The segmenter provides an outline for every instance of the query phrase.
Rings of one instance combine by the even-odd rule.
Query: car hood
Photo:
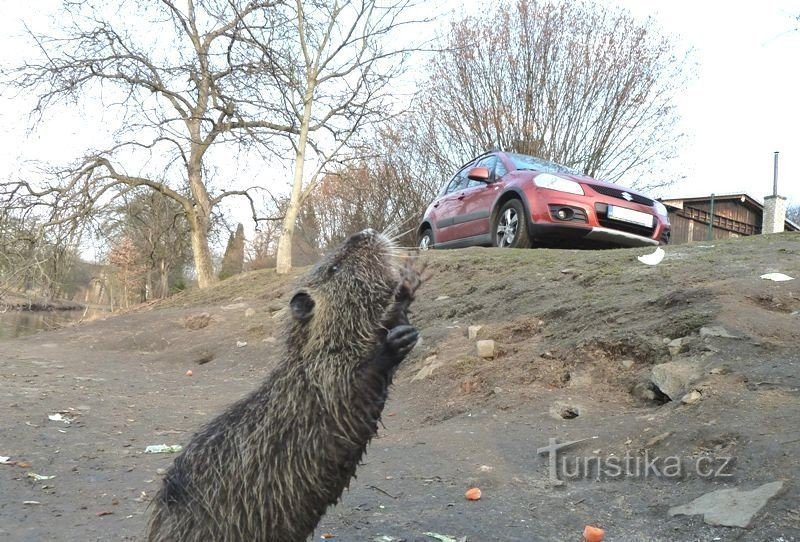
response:
[[[557,175],[566,178],[582,184],[586,184],[590,186],[596,186],[612,188],[628,192],[631,194],[635,194],[649,199],[653,199],[651,197],[638,191],[619,184],[609,182],[596,179],[588,176],[582,175],[564,173],[560,173]]]

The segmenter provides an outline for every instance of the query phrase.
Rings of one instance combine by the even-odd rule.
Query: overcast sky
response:
[[[698,64],[696,77],[678,103],[688,142],[674,166],[685,178],[659,195],[672,197],[722,193],[745,192],[760,200],[771,192],[773,151],[781,151],[779,192],[800,205],[800,131],[799,80],[800,36],[794,16],[800,12],[800,2],[785,0],[763,0],[757,2],[705,0],[600,0],[611,4],[622,5],[642,17],[652,15],[665,32],[675,35],[683,45],[693,47]],[[59,114],[35,133],[28,135],[30,102],[23,97],[13,98],[4,93],[0,98],[0,178],[14,177],[25,160],[46,159],[58,163],[68,162],[88,147],[101,145],[106,133],[92,112],[77,110]],[[47,23],[43,16],[58,4],[57,0],[36,0],[32,2],[0,0],[0,45],[5,61],[23,58],[25,52],[16,36],[20,35],[22,18],[42,30]],[[468,4],[470,10],[479,10],[480,4]],[[450,0],[441,0],[446,7]]]

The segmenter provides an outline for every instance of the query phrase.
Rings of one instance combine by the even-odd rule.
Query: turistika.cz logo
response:
[[[537,454],[547,456],[549,481],[555,485],[562,485],[567,480],[582,480],[609,481],[623,479],[672,479],[679,480],[693,477],[709,479],[723,479],[732,477],[736,459],[731,456],[715,456],[705,455],[685,457],[681,456],[659,456],[646,449],[636,455],[628,451],[623,455],[610,454],[605,456],[597,454],[582,457],[563,453],[566,449],[593,439],[583,439],[559,443],[557,438],[549,438],[549,445],[537,449]]]

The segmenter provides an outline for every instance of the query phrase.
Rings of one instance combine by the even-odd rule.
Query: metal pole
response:
[[[709,222],[707,238],[709,241],[713,240],[713,230],[714,212],[715,200],[715,196],[712,192],[710,202]]]
[[[778,171],[779,151],[774,151],[774,166],[773,187],[773,191],[772,195],[777,197],[778,193]]]

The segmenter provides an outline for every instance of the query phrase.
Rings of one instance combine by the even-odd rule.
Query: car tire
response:
[[[425,228],[422,232],[419,237],[418,244],[418,248],[423,251],[425,251],[434,248],[434,242],[433,233],[430,228]]]
[[[526,215],[522,202],[518,199],[510,199],[500,209],[496,216],[492,230],[493,246],[501,248],[526,248],[530,247],[530,241],[528,231]]]

